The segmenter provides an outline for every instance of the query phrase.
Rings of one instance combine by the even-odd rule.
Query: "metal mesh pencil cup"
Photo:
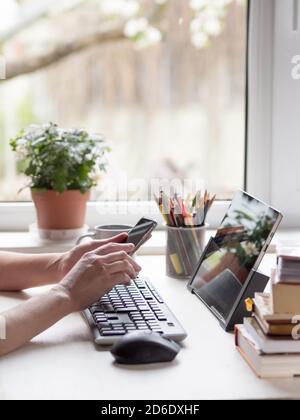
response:
[[[205,245],[205,236],[207,225],[200,227],[173,227],[167,226],[167,237],[166,260],[166,272],[169,277],[187,279],[191,278],[196,268],[199,261]]]

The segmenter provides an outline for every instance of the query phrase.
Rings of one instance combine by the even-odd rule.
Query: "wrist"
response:
[[[63,285],[59,284],[52,288],[50,292],[53,295],[60,305],[61,309],[65,316],[75,312],[75,308],[70,293]]]
[[[66,257],[66,253],[61,253],[59,254],[52,254],[49,263],[48,267],[48,271],[53,273],[54,282],[57,283],[62,280],[65,274],[65,268],[66,262],[65,264]]]

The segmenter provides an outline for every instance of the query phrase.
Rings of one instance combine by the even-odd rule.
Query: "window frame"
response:
[[[292,80],[292,55],[299,53],[299,48],[294,47],[299,43],[300,30],[292,27],[300,20],[299,0],[291,0],[284,2],[277,0],[250,0],[248,70],[248,107],[247,152],[246,187],[248,191],[274,206],[283,213],[284,217],[281,227],[288,228],[300,228],[299,208],[300,202],[300,181],[299,168],[295,156],[299,156],[300,148],[297,144],[297,139],[296,135],[300,111],[297,87],[294,83],[299,83]]]
[[[246,189],[253,195],[259,197],[267,202],[271,202],[271,176],[272,124],[273,84],[272,66],[273,58],[274,16],[274,0],[249,0],[248,17],[248,50],[247,54],[248,58],[247,69],[247,97],[246,148],[246,168],[245,181]]]

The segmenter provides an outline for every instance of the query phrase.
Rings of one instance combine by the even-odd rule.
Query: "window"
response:
[[[299,124],[300,104],[299,42],[300,38],[300,0],[291,0],[283,2],[278,0],[251,0],[251,6],[249,36],[249,111],[247,188],[250,192],[260,197],[280,210],[284,216],[283,226],[299,228],[300,224],[299,210],[300,206],[300,178],[299,173],[300,144],[297,133]]]
[[[247,37],[247,2],[243,0],[89,0],[85,1],[75,0],[44,1],[38,0],[7,0],[0,4],[0,40],[4,41],[4,53],[7,63],[6,80],[0,81],[0,201],[25,201],[29,199],[29,190],[16,193],[26,182],[18,173],[13,155],[9,149],[9,140],[18,130],[31,123],[56,122],[63,127],[80,126],[104,134],[112,148],[110,167],[106,179],[118,185],[118,196],[111,197],[104,180],[94,195],[95,200],[111,199],[124,200],[151,199],[151,180],[196,180],[198,185],[217,193],[220,199],[230,198],[235,189],[244,188],[246,51]],[[99,28],[103,29],[104,36],[99,36]],[[77,51],[69,55],[71,47]]]

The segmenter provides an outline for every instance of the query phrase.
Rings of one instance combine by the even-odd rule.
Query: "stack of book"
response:
[[[256,294],[253,302],[252,317],[246,318],[243,325],[236,326],[236,344],[237,348],[247,362],[258,376],[262,378],[292,377],[300,375],[300,256],[292,256],[282,255],[278,257],[278,266],[276,270],[273,270],[271,280],[271,293]]]

